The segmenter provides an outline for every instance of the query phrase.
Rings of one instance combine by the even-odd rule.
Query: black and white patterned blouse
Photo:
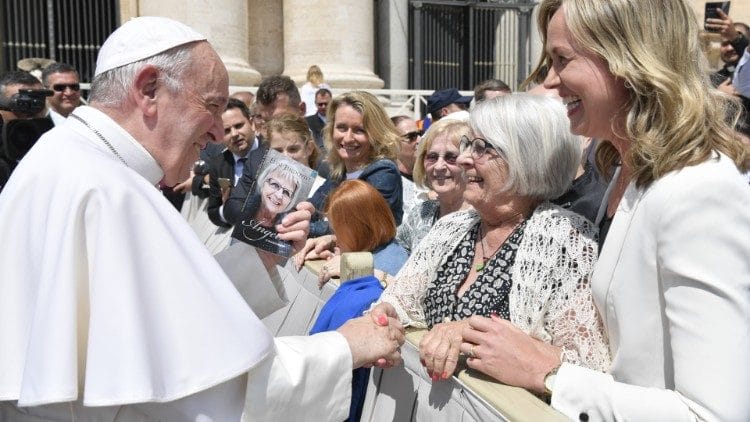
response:
[[[458,289],[467,278],[474,260],[474,250],[481,222],[477,223],[466,235],[438,270],[436,279],[428,286],[424,303],[425,318],[429,328],[444,321],[447,316],[454,321],[466,319],[473,315],[489,316],[493,313],[506,320],[510,319],[508,297],[512,284],[510,273],[518,247],[521,241],[526,221],[524,221],[515,228],[493,257],[489,259],[475,281],[461,297],[457,296]]]

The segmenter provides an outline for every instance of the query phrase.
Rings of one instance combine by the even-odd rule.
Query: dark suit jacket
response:
[[[325,149],[322,132],[325,125],[316,112],[316,114],[309,116],[305,117],[308,125],[318,147],[322,154],[325,154]]]
[[[236,224],[244,219],[245,215],[244,211],[246,202],[251,196],[255,188],[255,184],[258,174],[258,170],[268,149],[264,144],[260,144],[258,148],[250,152],[247,157],[248,159],[245,164],[242,176],[233,189],[227,201],[224,205],[223,213],[226,220],[230,225]]]
[[[209,162],[209,191],[207,211],[210,220],[216,225],[222,227],[230,227],[231,225],[222,221],[219,214],[219,210],[222,204],[221,190],[218,180],[220,178],[227,178],[234,182],[234,168],[235,162],[233,154],[229,150],[225,150],[219,155],[211,158]]]
[[[327,161],[325,159],[327,152],[325,146],[322,132],[325,124],[317,114],[309,116],[305,118],[314,138],[320,154],[317,163],[316,170],[321,177],[328,179],[330,176],[330,168]]]

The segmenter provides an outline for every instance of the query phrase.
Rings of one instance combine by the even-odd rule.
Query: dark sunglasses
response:
[[[316,103],[316,106],[319,107],[326,107],[330,104],[327,102],[319,102],[321,103]]]
[[[412,143],[416,141],[419,137],[423,136],[424,131],[415,131],[404,134],[402,137],[403,139],[408,140],[409,143]]]
[[[71,90],[76,92],[80,90],[80,84],[78,83],[74,83],[72,84],[56,84],[52,85],[52,89],[57,92],[63,92],[67,89],[65,88],[70,88]]]

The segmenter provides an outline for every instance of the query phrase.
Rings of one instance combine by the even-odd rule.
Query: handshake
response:
[[[377,306],[367,315],[348,321],[336,331],[342,334],[346,339],[352,352],[353,368],[376,366],[382,368],[389,368],[397,365],[401,362],[400,347],[405,342],[404,329],[399,320],[395,310],[390,304],[382,303]]]

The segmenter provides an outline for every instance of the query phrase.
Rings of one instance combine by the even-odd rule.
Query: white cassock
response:
[[[272,338],[183,218],[155,187],[164,174],[153,158],[128,133],[102,112],[84,105],[73,112],[91,126],[73,117],[44,135],[20,163],[0,198],[0,420],[217,420],[344,420],[349,412],[352,359],[346,338],[335,332],[307,337]],[[122,160],[99,137],[106,139]]]

